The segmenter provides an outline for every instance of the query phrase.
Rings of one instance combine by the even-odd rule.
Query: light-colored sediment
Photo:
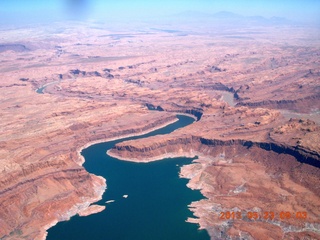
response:
[[[40,221],[33,226],[37,226],[34,232],[31,227],[27,227],[30,231],[23,231],[24,235],[40,239],[44,239],[46,235],[45,230],[53,226],[59,221],[64,221],[77,214],[80,210],[84,210],[92,203],[100,200],[103,193],[106,187],[105,179],[86,173],[83,168],[79,167],[83,162],[83,158],[80,154],[80,150],[96,142],[104,142],[106,139],[111,140],[136,135],[144,134],[174,122],[177,120],[174,114],[170,115],[158,112],[151,112],[149,117],[145,114],[146,118],[136,119],[139,122],[133,127],[128,126],[126,131],[133,132],[130,134],[125,134],[115,137],[111,137],[95,136],[100,140],[91,141],[83,147],[79,147],[76,156],[67,151],[65,157],[63,151],[57,152],[58,156],[53,155],[53,164],[49,161],[42,163],[34,163],[27,169],[23,171],[25,175],[29,174],[31,178],[30,184],[34,181],[35,186],[39,186],[37,192],[41,194],[40,202],[45,201],[45,204],[41,207],[44,209],[51,209],[48,215],[46,210],[35,210],[40,211],[47,215],[34,220],[27,215],[26,222],[35,221]],[[8,196],[13,195],[17,200],[20,193],[24,193],[21,187],[27,186],[28,182],[20,187],[6,190]],[[45,184],[53,184],[50,179],[51,173],[54,179],[59,179],[56,184],[57,188],[50,188],[50,191],[42,190],[47,188]],[[32,193],[29,198],[29,201],[39,202],[38,194]],[[75,168],[73,176],[64,172],[63,168]],[[44,168],[44,176],[37,179],[36,171],[40,172],[41,168]],[[12,206],[20,206],[13,202],[9,202],[5,205],[8,210]],[[70,149],[68,143],[60,145],[62,149]],[[13,181],[18,182],[19,177],[11,179],[11,185],[15,185]],[[6,235],[6,225],[0,231],[1,234]],[[36,154],[46,154],[46,151],[38,150]],[[86,137],[84,133],[83,139],[77,138],[80,144]],[[3,217],[7,219],[15,215],[11,214]],[[69,189],[77,189],[71,195]],[[56,211],[57,204],[62,199],[60,206]],[[115,132],[110,130],[109,135],[112,136]],[[4,172],[9,170],[4,164]],[[23,165],[27,166],[28,161],[24,161]],[[6,178],[2,178],[2,183],[7,181]],[[65,133],[61,134],[58,132],[60,139]],[[3,199],[6,195],[2,193]],[[92,131],[97,132],[98,128]],[[87,131],[85,127],[82,131]],[[43,146],[38,145],[39,149]],[[8,181],[7,188],[10,186]],[[11,143],[8,140],[6,144]],[[34,206],[29,204],[28,207]],[[50,141],[46,143],[52,144]],[[66,179],[64,183],[62,179]],[[14,213],[19,214],[19,212]]]
[[[169,121],[163,124],[145,131],[137,133],[138,134],[130,134],[118,137],[112,138],[100,139],[86,144],[77,151],[79,156],[79,165],[83,165],[83,164],[85,161],[84,157],[81,154],[82,150],[87,148],[95,144],[101,143],[104,142],[108,142],[112,141],[119,140],[126,138],[143,135],[151,132],[162,128],[171,124],[178,121],[178,119],[176,118],[171,121]]]
[[[96,180],[96,184],[93,187],[93,188],[95,192],[94,196],[91,197],[93,198],[86,199],[82,202],[76,204],[66,211],[60,214],[53,220],[45,225],[41,230],[41,234],[40,234],[35,238],[38,240],[45,240],[48,233],[47,232],[48,229],[56,225],[58,222],[70,220],[71,217],[76,215],[78,214],[81,216],[86,216],[103,211],[105,208],[105,206],[91,205],[90,204],[98,201],[102,199],[102,196],[106,188],[106,180],[102,177],[93,175]]]
[[[120,156],[113,152],[113,150],[109,150],[106,152],[109,156],[119,159],[117,160],[129,161],[139,163],[146,163],[155,161],[159,161],[164,159],[182,157],[192,158],[194,157],[199,155],[197,154],[192,152],[190,153],[180,153],[182,154],[176,153],[168,153],[153,157],[144,158],[134,157],[124,157]]]
[[[102,196],[106,188],[106,179],[100,176],[94,176],[98,179],[102,180],[105,183],[101,187],[97,186],[96,195],[91,199],[81,204],[76,204],[69,210],[65,214],[61,215],[58,221],[54,220],[45,227],[45,231],[46,230],[55,225],[59,222],[69,220],[73,216],[77,214],[80,216],[88,216],[92,214],[98,213],[104,210],[106,206],[94,205],[89,205],[102,199]],[[176,118],[163,124],[145,131],[141,132],[137,134],[130,134],[122,136],[115,138],[110,138],[98,140],[88,143],[82,147],[77,151],[81,160],[79,163],[82,166],[85,160],[81,153],[82,150],[91,146],[98,143],[104,142],[108,142],[126,138],[136,136],[143,135],[153,131],[165,127],[179,120]],[[38,239],[45,239],[48,233],[45,233],[43,237]],[[128,195],[123,195],[124,199],[128,197]],[[115,201],[113,200],[107,202],[110,203]]]
[[[240,232],[245,232],[254,239],[264,239],[263,236],[270,235],[274,239],[278,239],[284,236],[319,236],[320,231],[319,210],[319,190],[317,186],[319,179],[319,169],[307,164],[300,164],[295,157],[303,158],[303,155],[293,155],[300,149],[289,151],[290,146],[283,145],[283,138],[279,138],[279,143],[254,143],[246,140],[236,139],[212,139],[197,137],[186,134],[193,129],[187,127],[182,131],[178,131],[162,137],[158,136],[118,143],[108,154],[123,160],[138,162],[146,162],[175,157],[200,157],[191,164],[181,168],[180,177],[191,179],[187,186],[193,189],[198,189],[207,198],[193,203],[189,206],[197,218],[191,218],[186,221],[199,224],[201,229],[207,229],[212,239],[224,238],[228,235],[232,237],[238,236]],[[309,130],[307,134],[317,135],[319,130],[314,124],[301,121],[297,122],[290,120],[289,127],[285,125],[279,129],[270,129],[278,135],[281,130],[283,135],[291,136],[292,131],[301,136],[306,126]],[[232,212],[241,211],[243,219],[231,219],[219,219],[220,214],[227,211]],[[257,221],[249,220],[245,217],[248,212],[258,212],[260,217]],[[305,149],[302,153],[309,158],[314,157],[314,161],[318,161],[319,156]],[[271,221],[263,219],[264,212],[274,212],[275,218]],[[308,219],[296,219],[296,212],[307,212]],[[280,218],[281,212],[290,212],[293,217],[289,219]],[[248,228],[246,224],[252,224],[257,227],[253,229]],[[206,122],[202,121],[202,127],[205,127]],[[267,126],[264,131],[269,131]],[[274,124],[273,120],[268,124]],[[299,124],[305,127],[299,128]]]
[[[78,212],[78,215],[83,217],[87,216],[101,212],[106,208],[105,206],[95,205],[91,205],[89,206],[85,209],[82,210]]]

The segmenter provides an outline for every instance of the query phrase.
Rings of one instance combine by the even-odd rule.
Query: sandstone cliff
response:
[[[199,223],[202,228],[207,229],[212,239],[231,237],[235,239],[242,232],[246,232],[248,238],[259,239],[267,235],[275,239],[299,235],[304,236],[317,237],[320,229],[319,212],[317,207],[320,191],[317,184],[320,176],[320,157],[319,152],[297,146],[292,146],[278,142],[257,142],[240,139],[228,139],[230,140],[207,138],[176,132],[165,137],[156,136],[146,139],[123,142],[118,144],[107,153],[113,156],[125,160],[140,162],[145,162],[180,156],[194,157],[199,156],[192,164],[182,167],[180,176],[191,179],[187,186],[194,189],[200,189],[202,193],[207,199],[192,203],[190,207],[198,219],[191,219],[187,221]],[[307,212],[308,216],[306,220],[280,218],[280,213],[289,211],[293,213],[300,212]],[[240,212],[245,219],[220,219],[221,213],[226,212]],[[259,212],[259,219],[253,221],[247,217],[248,212]],[[275,220],[264,219],[262,215],[269,211],[276,215]],[[249,224],[256,227],[250,229]],[[304,197],[299,193],[304,191]]]
[[[93,22],[87,23],[66,22],[47,25],[36,25],[29,28],[9,28],[2,32],[0,43],[0,73],[0,239],[43,239],[46,229],[59,220],[63,220],[86,208],[100,196],[105,187],[104,180],[86,172],[81,166],[84,160],[79,155],[81,149],[91,144],[128,135],[135,135],[164,125],[175,120],[175,112],[192,114],[199,120],[191,125],[168,136],[161,136],[139,141],[120,144],[110,152],[142,161],[169,156],[183,155],[200,156],[194,164],[182,168],[181,175],[190,179],[189,187],[201,189],[207,199],[191,204],[198,219],[190,219],[208,230],[214,239],[236,238],[240,235],[248,239],[266,234],[274,238],[319,238],[315,216],[319,216],[318,167],[320,147],[319,136],[319,29],[284,26],[250,29],[245,26],[235,30],[236,36],[230,38],[228,30],[216,28],[212,33],[212,23],[181,26],[188,34],[171,33],[155,31],[148,27],[142,30],[140,26],[115,26],[116,31],[111,30],[108,24]],[[277,213],[284,211],[307,211],[311,219],[298,221],[278,219],[272,224],[261,221],[219,221],[219,212],[239,208],[246,210],[263,209]],[[114,37],[119,29],[131,38]],[[236,97],[228,102],[225,93]],[[149,111],[146,107],[152,105],[157,111]]]

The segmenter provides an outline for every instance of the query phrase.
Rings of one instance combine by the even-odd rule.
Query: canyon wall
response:
[[[197,218],[191,218],[187,221],[198,223],[200,227],[208,231],[212,239],[228,238],[237,239],[238,234],[247,234],[247,239],[261,239],[267,235],[275,239],[299,235],[304,236],[316,237],[320,230],[319,211],[316,206],[320,192],[317,182],[320,176],[319,162],[320,158],[318,153],[273,142],[254,142],[240,139],[230,140],[211,139],[195,136],[174,134],[161,139],[155,136],[145,140],[136,140],[119,143],[107,153],[123,160],[139,162],[145,162],[159,160],[163,158],[180,157],[198,157],[192,164],[182,167],[180,176],[190,179],[188,186],[193,189],[199,189],[206,198],[197,202],[192,203],[189,207]],[[280,219],[280,213],[289,211],[293,212],[297,210],[307,212],[308,217],[304,222],[296,219]],[[226,212],[238,212],[242,213],[243,219],[220,219],[221,213]],[[277,215],[273,221],[262,219],[267,210]],[[253,221],[246,216],[247,212],[256,212],[260,214],[260,218]],[[299,192],[305,191],[305,197],[301,198]],[[248,228],[249,224],[256,227],[256,229]]]
[[[81,166],[84,160],[80,153],[81,149],[95,143],[114,139],[142,134],[167,125],[178,120],[175,115],[157,112],[150,114],[142,114],[140,118],[135,118],[134,123],[128,124],[127,117],[118,116],[118,124],[122,126],[119,130],[108,124],[109,120],[104,124],[97,119],[89,124],[81,122],[76,123],[72,122],[62,127],[64,130],[47,133],[50,138],[43,138],[41,131],[48,131],[48,129],[36,130],[35,138],[25,139],[24,132],[20,133],[21,139],[4,141],[0,142],[1,146],[7,150],[16,149],[20,152],[15,161],[5,165],[7,159],[4,158],[0,165],[2,169],[0,183],[0,234],[1,239],[19,239],[23,238],[34,239],[44,239],[46,235],[46,229],[54,225],[59,221],[64,221],[88,208],[90,204],[99,200],[106,188],[106,180],[102,178],[89,173]],[[30,141],[36,141],[40,144],[33,148],[30,147]]]

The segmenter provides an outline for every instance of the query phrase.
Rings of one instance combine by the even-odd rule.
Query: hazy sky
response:
[[[271,16],[285,17],[292,20],[320,22],[320,0],[156,0],[115,0],[113,1],[103,0],[13,0],[0,0],[0,18],[12,18],[16,20],[24,18],[31,18],[36,17],[46,19],[44,18],[66,17],[64,16],[80,17],[83,19],[112,16],[121,17],[127,16],[132,17],[164,16],[187,11],[199,11],[207,13],[215,13],[221,11],[229,11],[247,16],[256,16],[273,17]]]

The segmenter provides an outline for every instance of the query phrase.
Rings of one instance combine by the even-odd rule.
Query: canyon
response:
[[[146,162],[181,156],[196,157],[192,164],[183,166],[180,171],[180,176],[189,179],[188,187],[200,190],[205,199],[189,204],[195,217],[188,220],[207,230],[212,239],[320,239],[320,191],[319,186],[320,170],[320,51],[319,28],[291,25],[269,26],[244,26],[240,28],[212,28],[208,22],[199,31],[197,25],[173,25],[171,31],[162,31],[166,26],[151,27],[142,23],[135,26],[115,26],[105,23],[58,22],[51,25],[36,25],[22,30],[14,27],[1,29],[0,54],[0,117],[0,239],[45,239],[47,230],[58,222],[67,220],[79,213],[85,215],[103,210],[103,206],[90,205],[100,199],[104,191],[108,191],[108,180],[87,172],[82,165],[84,161],[80,151],[92,144],[149,132],[177,121],[176,114],[187,114],[196,118],[194,123],[169,134],[122,142],[106,153],[119,159],[138,162]],[[254,219],[246,217],[248,212],[257,212],[262,216],[264,212],[274,212],[275,219]],[[242,212],[243,219],[220,219],[221,212]],[[291,212],[292,218],[280,218],[280,212]],[[295,218],[298,213],[307,212],[307,219]]]

